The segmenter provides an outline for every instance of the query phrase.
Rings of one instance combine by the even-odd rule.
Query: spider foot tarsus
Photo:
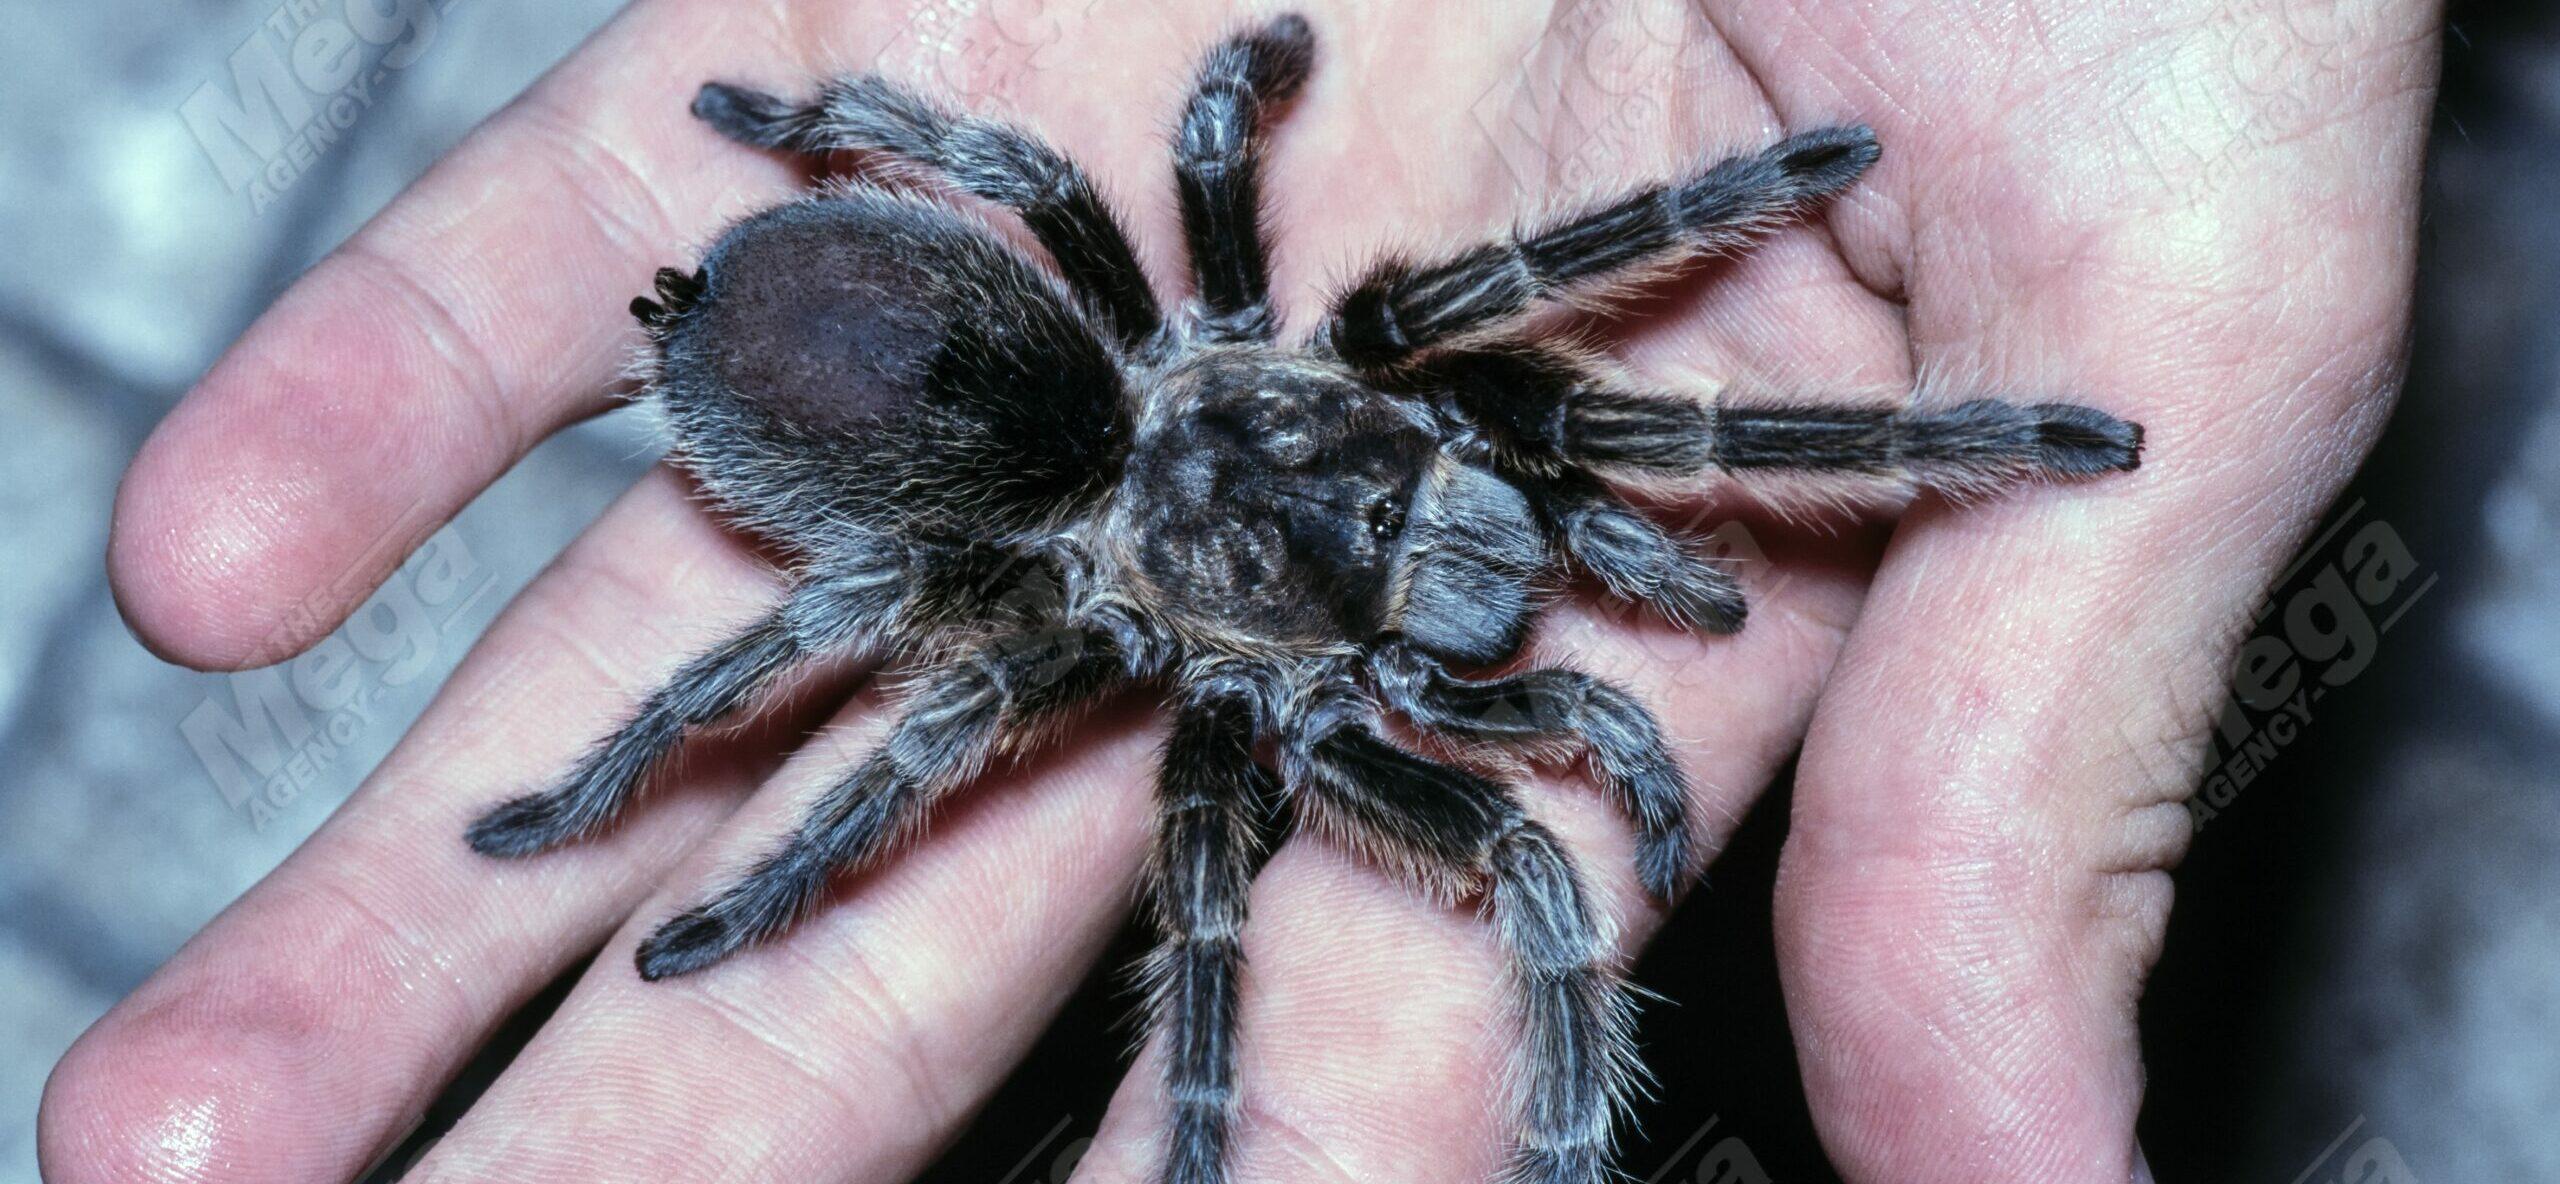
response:
[[[664,923],[640,944],[634,959],[640,978],[653,982],[694,972],[715,962],[742,944],[734,938],[734,928],[703,909],[691,909]]]
[[[517,858],[540,853],[582,834],[591,824],[577,813],[574,794],[546,792],[519,796],[489,810],[471,824],[466,833],[466,841],[480,855],[501,858]]]
[[[900,771],[897,758],[885,750],[872,754],[826,794],[790,837],[708,901],[689,907],[655,929],[637,948],[634,959],[641,978],[652,981],[695,972],[776,934],[814,904],[836,872],[854,870],[870,863],[917,826],[926,807],[945,785]],[[982,716],[960,722],[958,744],[985,743],[983,729],[993,721]],[[898,731],[912,733],[912,713]]]
[[[732,84],[708,82],[701,87],[690,108],[692,114],[731,139],[754,146],[778,149],[800,149],[813,136],[816,120],[812,112],[772,94]]]
[[[733,889],[715,901],[687,909],[654,930],[634,952],[638,975],[648,982],[695,972],[714,964],[747,945],[773,935],[794,920],[824,884],[830,871],[815,849],[796,844],[763,861]]]
[[[1847,188],[1881,159],[1881,145],[1872,129],[1864,125],[1842,125],[1816,129],[1787,138],[1765,155],[1795,188],[1800,202],[1810,203],[1823,200]]]
[[[2063,403],[2043,403],[2026,408],[2035,417],[2034,428],[2040,448],[2039,467],[2058,475],[2077,477],[2139,469],[2145,434],[2141,426],[2086,406]]]

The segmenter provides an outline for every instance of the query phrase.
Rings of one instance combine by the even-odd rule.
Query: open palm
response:
[[[1969,1182],[2141,1179],[2134,1007],[2164,924],[2192,763],[2250,603],[2369,445],[2394,392],[2411,269],[2419,146],[2433,83],[2433,5],[2276,0],[2124,6],[1985,1],[1355,5],[1308,3],[1321,57],[1267,164],[1283,321],[1302,327],[1322,293],[1380,248],[1479,238],[1528,210],[1658,177],[1825,122],[1872,123],[1886,159],[1828,215],[1598,327],[1631,365],[1664,384],[1871,396],[1920,384],[2084,402],[2146,424],[2152,447],[2139,474],[1970,508],[1918,507],[1889,539],[1796,529],[1709,490],[1665,513],[1732,528],[1756,611],[1743,634],[1713,639],[1581,605],[1552,613],[1535,646],[1627,682],[1664,711],[1717,840],[1800,742],[1804,747],[1777,917],[1790,1014],[1826,1146],[1852,1179]],[[713,738],[612,835],[527,862],[486,861],[459,839],[482,809],[553,776],[669,670],[777,597],[778,576],[662,471],[632,490],[509,610],[371,782],[305,846],[82,1039],[48,1088],[41,1150],[52,1181],[344,1181],[383,1152],[501,1017],[599,942],[607,951],[527,1052],[419,1169],[430,1179],[892,1179],[922,1166],[1017,1059],[1117,925],[1145,855],[1151,722],[1109,715],[941,813],[929,838],[783,940],[692,979],[641,984],[630,945],[769,838],[879,730],[876,700],[810,686],[764,730]],[[110,561],[127,617],[161,653],[206,669],[276,661],[318,639],[393,562],[545,434],[601,409],[635,334],[623,306],[732,219],[785,197],[804,178],[689,119],[693,86],[714,77],[796,90],[818,75],[870,68],[1037,127],[1087,166],[1130,219],[1143,263],[1168,294],[1182,270],[1163,140],[1196,52],[1248,18],[1231,5],[640,0],[285,295],[159,429],[125,481]],[[1347,853],[1308,839],[1277,852],[1254,890],[1243,1025],[1240,1179],[1477,1181],[1503,1150],[1499,953],[1470,913],[1416,898]],[[1534,808],[1574,844],[1632,944],[1659,919],[1632,881],[1624,825],[1582,786],[1537,783]],[[1078,1178],[1136,1182],[1153,1173],[1163,1098],[1144,1062],[1122,1090]]]

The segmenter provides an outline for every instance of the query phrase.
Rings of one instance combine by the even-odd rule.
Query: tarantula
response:
[[[1631,387],[1594,356],[1538,336],[1526,322],[1541,307],[1703,252],[1729,252],[1844,189],[1879,157],[1867,128],[1828,127],[1469,250],[1375,263],[1299,343],[1283,344],[1271,304],[1256,170],[1270,116],[1309,76],[1314,42],[1305,20],[1287,15],[1225,41],[1205,57],[1173,138],[1175,177],[1196,295],[1168,316],[1151,290],[1117,221],[1081,169],[1027,131],[955,112],[877,77],[834,80],[804,104],[717,82],[701,89],[692,112],[746,145],[810,154],[859,149],[1013,211],[1047,252],[1054,276],[954,207],[874,184],[843,181],[733,225],[691,274],[668,269],[632,310],[647,330],[644,387],[665,409],[681,460],[730,519],[788,549],[795,581],[781,606],[685,666],[551,788],[497,806],[468,835],[482,853],[521,856],[596,832],[622,809],[690,731],[726,717],[818,655],[922,653],[900,720],[759,863],[644,941],[637,966],[647,980],[697,971],[786,927],[839,875],[881,859],[944,796],[1080,704],[1132,683],[1162,687],[1175,716],[1160,767],[1153,898],[1163,942],[1147,967],[1174,1128],[1161,1176],[1169,1184],[1222,1181],[1236,1099],[1234,1038],[1246,897],[1269,809],[1281,807],[1432,889],[1483,895],[1512,961],[1522,1031],[1514,1180],[1590,1184],[1608,1175],[1613,1129],[1636,1073],[1627,997],[1602,920],[1569,854],[1493,775],[1391,742],[1385,713],[1442,738],[1572,751],[1635,819],[1642,886],[1669,899],[1693,862],[1686,784],[1650,711],[1615,686],[1562,667],[1470,678],[1515,656],[1559,571],[1578,567],[1611,594],[1717,633],[1740,627],[1746,605],[1733,577],[1621,501],[1612,482],[1762,469],[1860,477],[1961,494],[2136,467],[2140,429],[2084,406],[1980,401],[1933,411],[1703,401]]]

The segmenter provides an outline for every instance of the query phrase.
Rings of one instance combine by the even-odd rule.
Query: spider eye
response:
[[[1371,501],[1367,509],[1367,523],[1372,536],[1379,539],[1390,539],[1400,534],[1405,524],[1406,508],[1394,498],[1380,497]]]

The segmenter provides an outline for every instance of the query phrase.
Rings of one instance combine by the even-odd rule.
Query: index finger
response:
[[[245,667],[287,657],[331,630],[421,540],[550,431],[602,407],[629,341],[625,307],[655,267],[789,181],[785,164],[728,147],[688,118],[689,85],[740,55],[788,50],[763,6],[655,0],[628,8],[284,293],[154,431],[128,472],[118,497],[108,562],[118,603],[135,632],[163,657],[199,668]]]

